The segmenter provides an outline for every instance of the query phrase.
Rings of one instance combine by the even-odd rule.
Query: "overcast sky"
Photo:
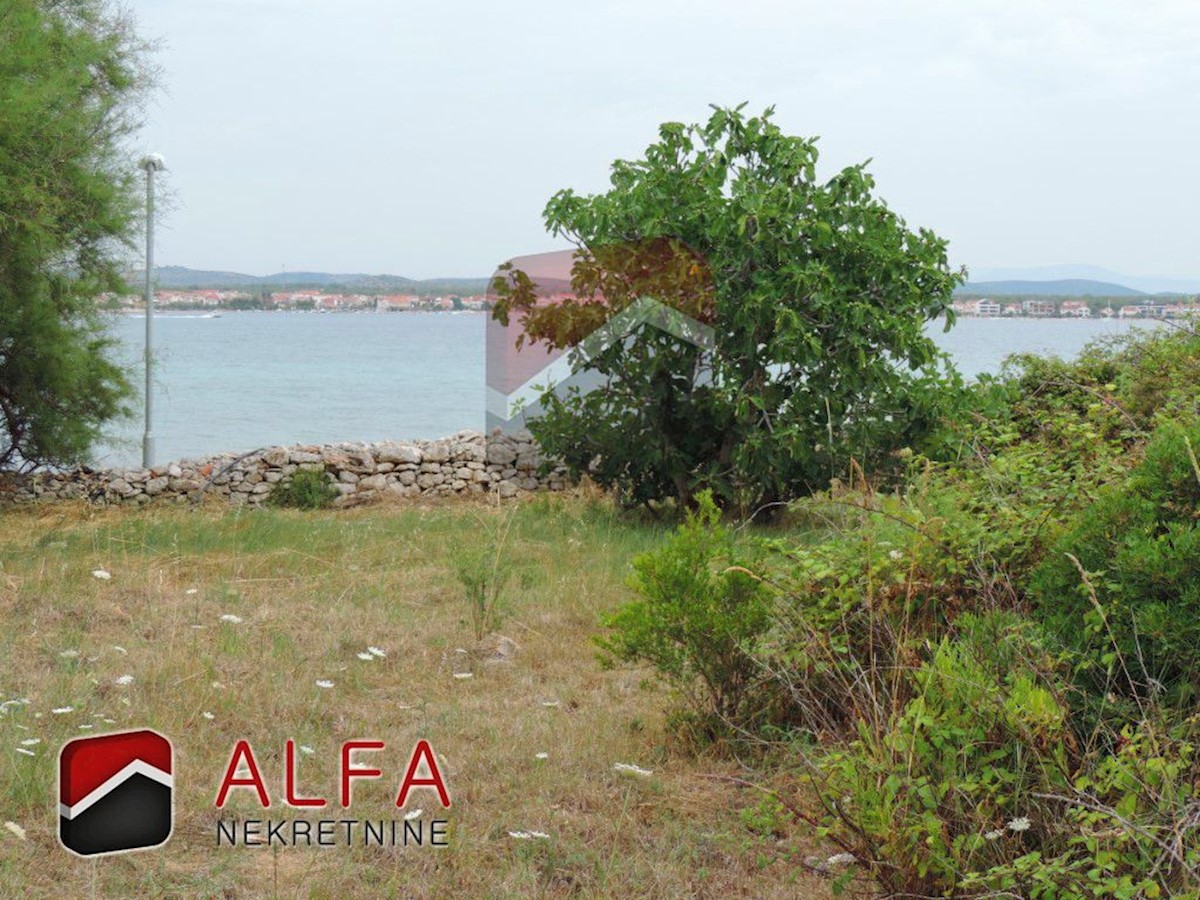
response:
[[[603,190],[612,159],[639,157],[661,121],[700,121],[711,103],[777,107],[777,121],[790,133],[820,137],[824,174],[870,157],[881,195],[913,225],[927,226],[950,239],[953,263],[977,267],[1091,263],[1134,274],[1200,276],[1197,221],[1200,205],[1200,4],[1190,0],[1055,0],[909,0],[798,2],[755,0],[622,0],[618,2],[411,2],[400,0],[129,0],[144,36],[161,38],[164,92],[150,110],[144,148],[165,154],[175,206],[160,231],[158,263],[265,274],[282,269],[403,274],[413,277],[485,275],[507,257],[557,248],[542,228],[540,210],[557,189]]]

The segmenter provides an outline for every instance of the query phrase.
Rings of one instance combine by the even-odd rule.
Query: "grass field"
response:
[[[0,828],[0,896],[291,897],[478,896],[827,897],[828,886],[800,863],[816,849],[811,838],[774,816],[764,828],[761,794],[727,779],[753,776],[729,758],[680,747],[664,729],[665,692],[643,671],[602,669],[591,642],[600,616],[627,597],[628,560],[660,539],[662,530],[621,519],[600,499],[543,497],[517,505],[394,505],[333,514],[215,508],[126,511],[59,505],[0,513],[0,702],[19,699],[0,714],[0,819],[24,830]],[[301,790],[337,799],[337,751],[346,739],[379,738],[389,745],[376,759],[384,778],[357,784],[351,814],[334,807],[330,818],[397,819],[419,806],[426,820],[441,812],[432,790],[419,790],[403,812],[393,805],[404,762],[418,738],[434,745],[453,797],[448,848],[216,848],[216,821],[222,816],[297,818],[304,812],[280,806],[258,812],[243,789],[222,813],[213,806],[217,787],[235,741],[250,739],[276,804],[282,796],[284,742],[290,738],[314,751],[301,759]],[[175,833],[165,848],[97,860],[75,859],[56,843],[55,765],[60,745],[77,736],[145,726],[171,736],[176,752]],[[511,569],[495,631],[515,643],[515,653],[493,633],[480,641],[457,569],[464,559],[490,580],[497,547]],[[622,774],[615,763],[637,764],[652,775]],[[533,830],[548,837],[512,837]]]

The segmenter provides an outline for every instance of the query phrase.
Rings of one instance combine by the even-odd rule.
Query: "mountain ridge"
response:
[[[1175,293],[1192,294],[1200,292],[1200,278],[1192,277],[1186,278],[1151,275],[1130,275],[1092,264],[1060,264],[1031,267],[1011,267],[985,266],[969,267],[971,278],[977,282],[1032,281],[1040,282],[1078,279],[1117,284],[1147,294],[1168,294]]]
[[[452,277],[416,279],[391,274],[331,273],[306,271],[273,273],[265,276],[218,270],[198,270],[180,266],[155,267],[155,282],[158,289],[193,289],[332,288],[375,291],[385,290],[418,293],[484,293],[491,280],[487,278],[456,278]],[[132,285],[140,285],[144,278],[144,269],[130,273],[129,280]]]
[[[1143,292],[1118,283],[1097,281],[1086,279],[1063,279],[1047,281],[1015,280],[968,282],[956,289],[955,296],[1032,296],[1063,297],[1133,297],[1148,296]]]

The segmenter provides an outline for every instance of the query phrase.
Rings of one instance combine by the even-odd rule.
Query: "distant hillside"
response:
[[[1189,295],[1200,292],[1200,278],[1187,278],[1139,275],[1130,275],[1094,265],[1071,264],[1033,267],[994,267],[979,265],[970,265],[971,276],[978,282],[1017,281],[1032,281],[1041,282],[1079,279],[1113,283],[1151,294],[1166,294],[1170,293]]]
[[[992,296],[1123,297],[1146,296],[1143,292],[1119,284],[1085,279],[1062,279],[1064,280],[1041,281],[1011,280],[1002,281],[968,282],[957,289],[955,293],[962,296]]]
[[[229,288],[247,286],[260,283],[262,279],[240,273],[216,271],[193,270],[176,266],[156,267],[156,283],[161,288]],[[128,280],[137,285],[142,284],[144,269],[131,274]]]
[[[373,292],[386,291],[417,293],[476,294],[486,292],[489,278],[441,278],[418,280],[396,275],[341,274],[317,272],[286,272],[263,276],[256,276],[233,272],[198,270],[177,266],[156,267],[157,284],[159,288],[194,289],[264,289],[279,288],[336,289]],[[130,275],[131,284],[138,285],[143,281],[142,271]]]
[[[468,294],[473,295],[486,294],[491,282],[491,278],[433,278],[413,282],[414,288],[418,293],[449,294]]]

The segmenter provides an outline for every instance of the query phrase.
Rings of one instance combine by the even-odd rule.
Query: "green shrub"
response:
[[[612,633],[596,640],[600,647],[619,661],[649,663],[690,702],[692,709],[714,728],[745,727],[757,719],[771,703],[766,688],[770,681],[754,656],[755,645],[771,623],[772,595],[754,572],[760,561],[752,546],[738,541],[730,530],[720,524],[720,515],[709,493],[701,493],[697,511],[691,513],[662,548],[635,558],[631,586],[641,596],[605,620]]]
[[[1196,742],[1200,735],[1200,720],[1192,718],[1169,730],[1160,724],[1162,708],[1146,704],[1147,720],[1113,734],[1102,721],[1083,744],[1096,748],[1085,754],[1074,735],[1066,668],[1044,649],[1036,624],[1016,613],[964,614],[911,676],[911,696],[889,716],[859,720],[855,731],[809,757],[811,784],[824,809],[818,832],[855,858],[859,870],[891,896],[1010,896],[1035,898],[1200,897],[1200,832],[1196,820]]]
[[[1032,850],[963,880],[962,887],[972,893],[1039,898],[1200,898],[1200,836],[1196,822],[1196,740],[1200,733],[1194,718],[1169,734],[1144,722],[1139,729],[1126,728],[1115,753],[1098,758],[1085,773],[1079,775],[1070,791],[1060,792],[1047,803],[1044,826],[1057,832],[1057,853]]]
[[[1159,428],[1147,446],[1143,462],[1123,482],[1111,488],[1097,503],[1082,511],[1042,565],[1032,575],[1032,590],[1042,616],[1064,644],[1080,654],[1080,682],[1094,694],[1144,700],[1164,697],[1171,705],[1189,707],[1200,697],[1200,469],[1194,454],[1200,443],[1200,427],[1185,428],[1168,422]]]
[[[812,521],[824,507],[840,513],[827,520],[835,524],[828,535],[797,547],[779,539],[768,543],[779,556],[772,583],[780,592],[772,625],[760,649],[760,663],[787,689],[799,723],[816,735],[842,735],[864,722],[880,725],[913,696],[913,669],[928,657],[929,649],[955,630],[962,615],[991,613],[1021,608],[1013,582],[1014,537],[994,527],[989,519],[1003,519],[998,509],[984,515],[972,486],[954,481],[941,470],[919,465],[904,493],[889,496],[864,490],[840,492],[803,501],[802,508]]]
[[[933,493],[953,492],[952,505],[973,518],[986,537],[986,554],[978,563],[998,568],[997,576],[1011,584],[1017,597],[1024,593],[1030,570],[1037,566],[1076,514],[1096,502],[1111,484],[1121,481],[1140,460],[1143,446],[1161,418],[1185,420],[1200,413],[1200,336],[1184,331],[1131,334],[1091,345],[1073,362],[1024,354],[1010,359],[999,378],[985,378],[972,388],[970,405],[951,421],[931,451],[932,471],[927,480]]]
[[[1003,864],[1026,850],[1041,846],[1045,833],[1038,795],[1070,786],[1065,708],[1051,679],[1034,664],[1043,654],[1016,617],[991,621],[967,617],[965,636],[944,639],[913,675],[913,696],[888,719],[861,725],[855,740],[813,759],[813,785],[826,810],[822,833],[852,854],[884,889],[903,896],[950,896],[968,874]],[[999,645],[990,639],[999,631],[1006,637]]]
[[[1194,321],[1191,328],[1179,327],[1175,330],[1139,336],[1132,333],[1124,338],[1109,344],[1099,344],[1085,353],[1084,360],[1108,358],[1113,372],[1114,393],[1134,420],[1148,428],[1159,416],[1183,420],[1200,416],[1200,338]]]
[[[335,485],[327,474],[321,470],[300,469],[293,474],[290,480],[282,481],[275,485],[270,495],[270,503],[275,506],[308,510],[328,508],[339,495]]]
[[[473,635],[477,641],[499,628],[504,616],[504,593],[512,573],[510,567],[498,555],[486,551],[470,554],[456,564],[456,575],[464,590]]]
[[[862,511],[858,518],[835,517],[832,537],[789,552],[787,616],[776,617],[770,664],[830,749],[810,758],[817,794],[826,804],[825,831],[886,891],[925,895],[1004,895],[1037,897],[1196,896],[1198,852],[1193,745],[1200,727],[1167,734],[1167,724],[1196,707],[1200,653],[1200,429],[1171,424],[1168,417],[1198,408],[1200,343],[1193,334],[1169,334],[1091,349],[1076,363],[1030,357],[1015,361],[1006,378],[976,387],[978,407],[946,436],[938,461],[912,457],[907,483],[895,496],[878,496],[865,486],[805,504],[834,503]]]
[[[472,631],[476,641],[481,641],[488,634],[498,629],[505,615],[504,593],[513,571],[507,552],[508,540],[517,510],[514,505],[496,526],[481,522],[479,545],[457,549],[455,574],[464,589]],[[489,526],[494,533],[486,535]]]

